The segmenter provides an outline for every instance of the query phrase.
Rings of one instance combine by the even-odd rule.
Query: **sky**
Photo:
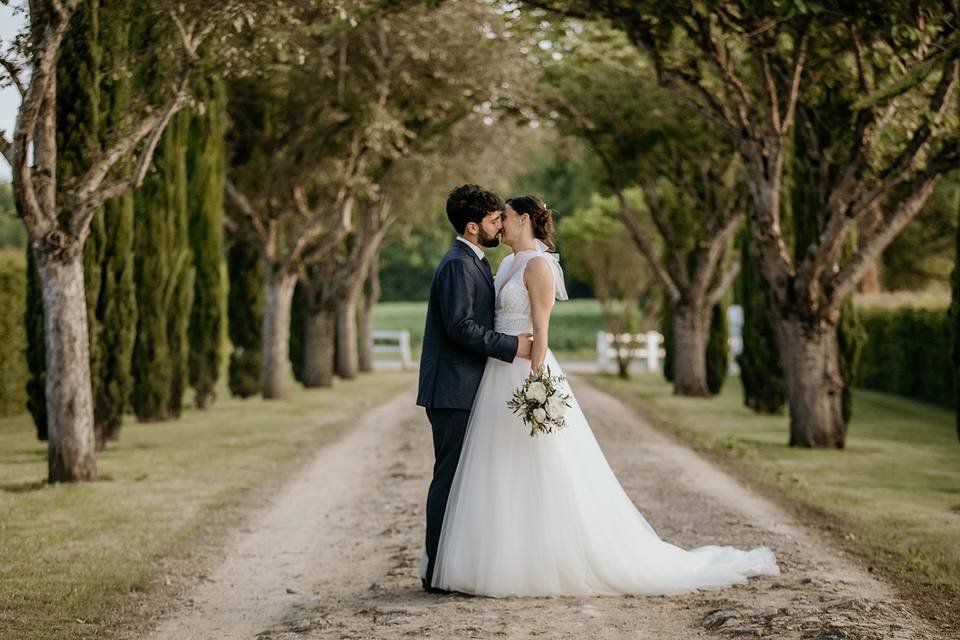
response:
[[[26,18],[25,14],[14,15],[14,8],[7,5],[0,5],[0,39],[3,51],[8,48],[16,35],[24,25]],[[15,88],[9,87],[0,90],[0,128],[6,132],[9,139],[14,127],[19,100],[19,96]],[[0,159],[0,179],[9,180],[11,175],[9,166],[5,160]]]

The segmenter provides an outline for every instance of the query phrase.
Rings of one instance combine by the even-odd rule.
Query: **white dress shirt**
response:
[[[463,237],[458,235],[456,239],[464,243],[473,250],[477,256],[481,261],[485,257],[482,249],[473,243]]]

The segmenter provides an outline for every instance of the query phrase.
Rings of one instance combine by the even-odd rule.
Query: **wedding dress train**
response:
[[[744,583],[749,576],[780,574],[773,552],[764,547],[746,551],[727,546],[707,546],[686,550],[661,540],[624,492],[608,464],[574,396],[566,415],[567,426],[556,433],[531,437],[520,419],[505,404],[529,373],[530,362],[520,358],[509,364],[492,358],[488,361],[472,410],[459,463],[446,509],[432,585],[443,589],[493,597],[575,595],[672,594]],[[566,299],[562,273],[555,257],[542,246],[506,257],[496,276],[496,331],[515,334],[531,331],[530,301],[522,277],[529,260],[545,257],[554,270],[558,299]],[[560,364],[549,351],[545,363],[554,375],[561,374]]]

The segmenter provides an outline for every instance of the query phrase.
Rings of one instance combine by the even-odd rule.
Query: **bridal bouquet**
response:
[[[522,386],[516,389],[511,399],[507,401],[507,405],[515,414],[519,415],[530,429],[530,436],[534,437],[540,433],[550,433],[565,426],[564,412],[570,405],[571,395],[560,392],[560,385],[565,382],[565,375],[552,376],[549,367],[541,367],[529,375]]]

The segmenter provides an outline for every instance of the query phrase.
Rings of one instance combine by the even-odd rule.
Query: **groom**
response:
[[[458,463],[471,408],[483,374],[486,358],[492,357],[511,363],[516,357],[529,358],[531,348],[530,335],[510,336],[493,331],[495,299],[494,282],[490,266],[483,249],[497,246],[502,229],[501,215],[504,205],[499,196],[476,185],[468,184],[454,189],[449,195],[446,206],[447,217],[459,235],[436,269],[431,286],[421,355],[419,389],[417,404],[424,407],[432,427],[435,456],[434,472],[427,499],[426,566],[421,566],[422,585],[428,591],[439,591],[430,587],[447,500]]]

